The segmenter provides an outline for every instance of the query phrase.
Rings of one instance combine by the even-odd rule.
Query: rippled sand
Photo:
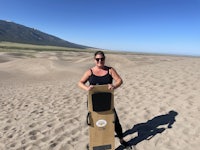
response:
[[[89,141],[88,128],[86,122],[87,106],[86,108],[87,93],[77,87],[77,82],[85,71],[89,68],[93,66],[93,54],[85,52],[35,52],[30,54],[1,52],[0,57],[0,150],[85,150],[86,146]],[[124,132],[125,139],[131,143],[136,150],[167,150],[171,149],[176,150],[197,150],[200,143],[200,122],[199,118],[200,110],[200,66],[200,58],[188,57],[145,55],[121,54],[107,54],[107,64],[115,68],[124,80],[124,84],[120,88],[115,91],[115,106],[119,116]],[[116,137],[116,149],[121,149],[118,139]]]

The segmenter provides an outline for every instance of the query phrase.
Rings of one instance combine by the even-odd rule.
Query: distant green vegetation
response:
[[[88,49],[71,48],[66,47],[52,46],[44,46],[40,45],[24,44],[19,43],[5,42],[0,42],[0,51],[3,52],[7,52],[24,51],[28,51],[26,50],[33,51],[67,51],[84,52],[93,52],[94,50],[88,48]]]
[[[0,42],[7,42],[20,43],[37,45],[41,45],[45,46],[45,45],[62,47],[75,48],[81,49],[85,49],[90,48],[90,47],[69,42],[52,35],[45,33],[33,28],[27,27],[23,25],[18,24],[13,22],[9,22],[2,20],[0,20]]]

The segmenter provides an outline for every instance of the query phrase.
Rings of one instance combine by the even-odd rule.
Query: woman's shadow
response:
[[[155,136],[156,134],[161,133],[166,129],[166,128],[161,125],[167,125],[167,128],[171,128],[175,121],[175,116],[179,115],[178,114],[177,112],[172,110],[173,111],[169,111],[169,113],[164,115],[157,116],[150,120],[144,123],[140,123],[133,126],[134,127],[124,132],[124,137],[130,134],[136,133],[137,131],[138,135],[137,136],[129,141],[128,140],[128,144],[131,146],[134,146],[143,141],[144,140],[149,140]],[[118,150],[123,149],[120,145],[116,150]],[[162,127],[159,127],[160,126]]]

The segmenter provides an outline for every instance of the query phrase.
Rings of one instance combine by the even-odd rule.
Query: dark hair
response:
[[[95,58],[96,56],[97,55],[102,55],[105,59],[105,55],[103,51],[96,51],[94,55]]]

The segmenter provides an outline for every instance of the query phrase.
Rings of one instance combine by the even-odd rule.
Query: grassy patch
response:
[[[0,42],[0,51],[3,52],[15,52],[22,51],[20,52],[25,51],[65,51],[82,52],[89,52],[94,50],[91,49],[86,49],[70,48],[66,47],[50,46],[35,45],[27,44],[16,43],[8,42]]]

